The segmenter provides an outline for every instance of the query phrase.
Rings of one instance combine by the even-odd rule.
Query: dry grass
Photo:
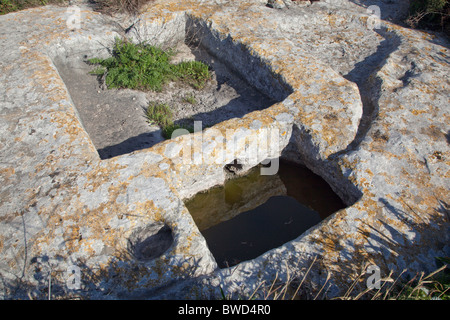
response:
[[[103,13],[111,15],[119,13],[133,14],[138,14],[143,7],[147,4],[155,0],[91,0],[91,2],[95,7],[96,10]],[[0,0],[0,15],[35,7],[47,5],[52,4],[67,4],[70,2],[67,0]]]
[[[443,31],[448,35],[450,35],[450,0],[410,0],[410,12],[408,18],[405,20],[406,24],[412,28],[419,28],[439,31]]]
[[[6,14],[12,12],[23,10],[36,7],[48,5],[52,4],[53,5],[64,5],[69,2],[65,0],[0,0],[0,15]]]
[[[138,14],[143,7],[147,4],[155,0],[91,0],[95,4],[97,10],[103,13],[110,14],[124,13],[133,14]]]
[[[450,273],[448,269],[449,262],[449,258],[437,258],[445,263],[445,264],[427,275],[423,272],[418,273],[413,277],[406,281],[404,275],[408,270],[403,270],[399,275],[394,278],[394,273],[392,270],[388,276],[380,279],[380,285],[379,289],[371,288],[361,289],[367,277],[366,268],[354,279],[343,295],[331,299],[334,300],[450,300]],[[320,289],[313,294],[309,293],[309,289],[304,287],[309,273],[316,260],[314,259],[307,270],[301,278],[286,274],[287,281],[280,281],[277,274],[271,283],[261,282],[249,297],[242,297],[240,298],[251,300],[255,299],[262,300],[326,300],[326,288],[328,283],[331,278],[329,274]],[[222,291],[222,299],[228,298]]]

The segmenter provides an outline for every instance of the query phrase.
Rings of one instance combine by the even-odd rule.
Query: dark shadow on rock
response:
[[[400,45],[401,39],[392,32],[390,32],[385,29],[380,29],[376,32],[385,38],[378,47],[376,52],[355,65],[355,66],[344,78],[357,84],[363,106],[363,112],[357,132],[354,139],[345,150],[343,150],[331,156],[332,157],[345,153],[357,147],[364,138],[371,127],[373,120],[377,117],[379,110],[378,100],[380,96],[381,86],[382,85],[381,80],[377,79],[375,83],[369,83],[369,78],[379,67],[385,63],[390,54],[394,52]]]
[[[205,298],[202,293],[199,297],[193,296],[197,293],[195,287],[200,288],[200,278],[195,275],[202,259],[177,259],[177,265],[168,265],[165,258],[155,262],[154,269],[160,265],[161,270],[153,273],[149,276],[149,271],[147,265],[131,257],[130,253],[125,252],[104,267],[91,267],[81,258],[69,263],[62,257],[35,256],[30,260],[27,274],[32,277],[34,281],[27,281],[22,278],[18,278],[14,280],[6,280],[2,275],[1,280],[1,288],[4,300],[107,300],[115,299],[128,300],[177,299],[200,299]],[[210,290],[203,291],[219,292],[212,285]],[[219,298],[213,294],[211,298]],[[174,276],[166,277],[170,273]]]
[[[177,125],[185,125],[192,128],[194,124],[192,118],[196,121],[201,121],[203,129],[233,118],[240,118],[253,111],[266,109],[277,102],[256,91],[250,93],[227,77],[217,73],[218,89],[220,91],[220,86],[226,83],[232,87],[236,91],[239,96],[220,107],[208,112],[197,113],[188,119],[180,119],[173,122]],[[164,140],[161,134],[162,130],[146,133],[128,139],[118,144],[98,149],[98,152],[101,159],[107,159],[150,147]]]
[[[149,225],[144,228],[137,230],[132,234],[128,240],[128,249],[137,260],[144,261],[152,260],[160,256],[169,249],[173,242],[173,237],[171,228],[165,224],[160,222],[156,222]]]
[[[202,129],[203,129],[233,118],[240,118],[251,112],[258,110],[262,110],[269,107],[276,102],[264,96],[254,97],[250,96],[243,90],[238,87],[234,87],[240,96],[240,97],[234,99],[225,105],[221,107],[208,112],[199,113],[194,115],[195,121],[202,121]],[[157,130],[157,131],[145,133],[128,139],[117,144],[102,148],[97,150],[101,159],[107,159],[151,147],[165,139],[161,135],[162,130]],[[173,122],[177,125],[185,125],[189,127],[193,127],[193,119],[180,119]],[[256,105],[259,107],[249,110],[244,108],[249,105]],[[222,83],[223,84],[228,79],[219,77]]]
[[[260,91],[263,95],[268,97],[277,102],[282,101],[288,97],[294,90],[290,84],[286,82],[280,74],[276,74],[270,67],[263,58],[253,53],[250,48],[238,41],[236,41],[229,35],[224,38],[219,37],[215,31],[210,27],[209,22],[188,15],[186,26],[186,44],[199,50],[192,50],[196,59],[204,62],[214,68],[217,60],[221,64],[226,66],[227,71],[231,72],[244,81],[253,88]],[[218,78],[219,84],[223,79]]]
[[[221,122],[234,118],[241,118],[247,114],[259,110],[263,110],[271,106],[276,102],[263,96],[255,97],[250,96],[238,88],[235,88],[240,97],[234,99],[225,105],[208,112],[203,112],[195,114],[193,117],[196,121],[202,121],[202,128],[210,127]],[[189,119],[182,119],[175,121],[175,124],[189,124],[189,121],[193,126],[193,121]],[[249,108],[246,107],[253,105],[255,107]]]
[[[129,153],[147,148],[149,148],[159,142],[164,140],[161,136],[161,130],[152,132],[144,133],[134,137],[125,140],[118,144],[102,148],[97,150],[101,159],[103,160]]]

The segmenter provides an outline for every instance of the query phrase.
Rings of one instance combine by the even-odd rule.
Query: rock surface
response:
[[[450,180],[449,57],[448,42],[438,36],[404,28],[392,22],[401,16],[406,1],[399,1],[395,13],[385,20],[378,20],[368,13],[366,1],[326,0],[303,6],[275,9],[267,7],[265,1],[155,1],[135,22],[127,35],[159,43],[178,42],[184,40],[186,30],[194,30],[200,37],[204,46],[251,84],[279,102],[268,108],[219,123],[205,131],[161,142],[150,148],[102,161],[81,123],[76,108],[54,64],[55,59],[66,59],[84,53],[107,54],[105,48],[118,36],[123,35],[125,22],[93,12],[86,4],[68,8],[48,6],[0,16],[0,132],[0,266],[2,298],[47,298],[49,278],[52,284],[52,297],[76,297],[106,299],[129,298],[197,298],[220,297],[220,289],[233,296],[252,293],[263,281],[286,280],[288,276],[302,276],[312,264],[304,287],[313,292],[326,285],[322,293],[328,297],[341,296],[367,263],[377,265],[383,275],[406,268],[411,273],[435,268],[435,256],[448,256]],[[307,166],[325,179],[348,206],[294,240],[255,259],[241,263],[232,269],[218,269],[205,241],[183,203],[184,199],[225,181],[224,165],[238,158],[247,169],[268,158],[281,156]],[[79,270],[80,279],[73,281],[73,270]],[[236,152],[225,152],[233,141]],[[257,153],[247,146],[257,142]],[[378,1],[383,12],[388,2]]]

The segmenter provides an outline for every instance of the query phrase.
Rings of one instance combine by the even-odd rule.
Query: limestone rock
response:
[[[326,283],[324,291],[330,297],[342,295],[365,263],[378,265],[384,277],[391,270],[432,271],[436,256],[449,256],[448,200],[450,196],[449,59],[448,41],[439,36],[405,28],[385,20],[375,20],[367,11],[367,1],[326,0],[307,7],[291,6],[289,10],[270,10],[259,1],[187,1],[155,1],[128,33],[131,39],[145,38],[161,44],[183,40],[189,30],[203,39],[201,44],[253,86],[278,102],[270,107],[222,122],[204,131],[162,142],[152,147],[102,161],[77,114],[76,108],[53,62],[86,55],[108,55],[108,47],[120,33],[114,18],[104,16],[81,4],[78,11],[62,7],[48,6],[0,16],[0,42],[3,49],[0,59],[0,251],[1,298],[47,298],[50,273],[54,297],[110,298],[191,298],[220,297],[220,289],[237,297],[253,292],[262,282],[302,275],[312,264],[306,285],[313,291]],[[231,270],[219,269],[204,240],[183,202],[196,193],[222,183],[225,178],[224,166],[238,159],[246,170],[265,160],[280,156],[307,166],[325,179],[348,206],[294,240],[255,259],[241,263]],[[394,20],[402,15],[405,1],[395,4],[379,1],[397,9]],[[74,270],[82,275],[76,291],[69,280]],[[79,19],[80,28],[67,22]],[[254,143],[261,148],[255,152],[250,148]],[[235,152],[226,152],[232,143]],[[191,161],[184,161],[187,154],[192,155]]]

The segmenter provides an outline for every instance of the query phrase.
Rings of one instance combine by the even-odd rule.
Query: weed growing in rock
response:
[[[180,125],[171,123],[173,124],[166,126],[162,128],[162,134],[164,138],[168,139],[172,138],[172,135],[175,130],[180,129],[184,129],[188,131],[189,133],[193,133],[194,132],[194,128],[192,126]]]
[[[108,88],[126,88],[144,90],[161,91],[164,85],[170,81],[180,80],[190,85],[196,89],[201,89],[210,78],[209,67],[202,62],[196,61],[182,62],[178,64],[170,64],[170,58],[176,53],[172,50],[164,50],[144,43],[134,44],[128,41],[117,38],[113,49],[113,53],[112,57],[105,59],[94,58],[87,61],[91,64],[100,66],[90,73],[100,76],[105,76],[105,81]]]
[[[19,10],[19,4],[16,2],[12,0],[0,0],[0,15]]]
[[[167,104],[161,103],[151,102],[148,106],[146,110],[146,117],[148,121],[151,125],[155,124],[159,126],[164,127],[173,124],[172,115],[173,117],[172,112],[170,108]]]
[[[193,105],[197,104],[197,102],[193,94],[189,94],[185,96],[182,99],[182,101]]]
[[[50,4],[63,4],[67,2],[64,0],[0,0],[0,15],[6,14],[12,12],[40,6],[44,6]]]
[[[141,90],[162,91],[164,85],[171,81],[180,81],[198,90],[202,89],[211,78],[209,67],[201,61],[186,61],[175,64],[170,63],[172,57],[175,53],[173,49],[166,50],[143,43],[135,44],[117,37],[111,57],[105,59],[97,58],[89,59],[87,63],[98,66],[90,72],[104,79],[106,85],[109,89],[114,88],[125,88]],[[150,124],[155,124],[161,127],[164,138],[171,138],[173,131],[181,128],[186,129],[190,132],[194,132],[191,127],[174,124],[172,111],[169,105],[162,103],[151,102],[145,110],[145,116]],[[185,96],[183,101],[193,104],[197,104],[194,95]]]
[[[145,110],[145,114],[147,119],[150,124],[155,124],[161,127],[163,137],[167,139],[171,138],[174,131],[178,129],[185,129],[192,133],[194,128],[187,126],[185,126],[174,124],[173,119],[173,115],[170,106],[164,103],[151,102]]]
[[[177,77],[190,85],[194,88],[199,90],[203,88],[210,77],[209,67],[202,62],[198,61],[186,61],[180,63],[174,67],[174,71]]]

